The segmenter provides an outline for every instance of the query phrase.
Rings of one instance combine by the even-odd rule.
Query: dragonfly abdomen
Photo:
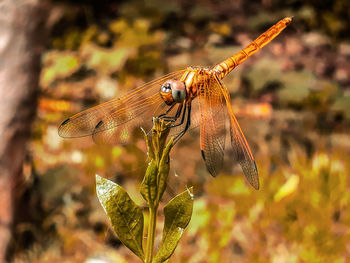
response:
[[[250,56],[254,54],[271,41],[285,29],[288,24],[292,21],[292,18],[286,17],[273,26],[258,37],[242,50],[237,53],[231,57],[220,63],[213,68],[217,75],[219,79],[222,79],[230,72],[236,67],[243,62]]]

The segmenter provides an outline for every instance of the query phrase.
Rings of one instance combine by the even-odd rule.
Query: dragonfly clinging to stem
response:
[[[231,99],[228,91],[221,81],[224,77],[236,67],[267,44],[284,30],[292,20],[289,16],[278,22],[243,49],[231,57],[211,68],[203,67],[192,67],[166,75],[133,90],[123,97],[114,99],[110,101],[81,112],[63,121],[59,128],[59,135],[67,138],[87,136],[92,136],[95,141],[105,143],[123,143],[127,142],[134,127],[148,127],[152,122],[152,115],[173,122],[172,130],[177,142],[190,127],[193,114],[193,104],[198,103],[200,122],[200,146],[203,159],[210,174],[215,177],[220,171],[223,165],[225,144],[225,123],[228,115],[230,129],[231,143],[234,153],[234,160],[240,164],[247,180],[255,189],[259,189],[259,181],[258,172],[252,152],[232,110]]]

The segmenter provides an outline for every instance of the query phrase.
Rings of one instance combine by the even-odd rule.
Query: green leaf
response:
[[[155,207],[158,203],[162,196],[167,185],[166,183],[170,167],[169,157],[169,153],[173,145],[173,139],[170,140],[166,146],[164,146],[166,142],[167,136],[169,133],[171,123],[167,123],[160,119],[154,117],[154,126],[152,130],[152,136],[150,141],[147,136],[144,130],[143,131],[147,146],[148,151],[148,155],[151,160],[149,164],[147,169],[146,174],[141,185],[141,193],[144,198],[151,207]]]
[[[161,244],[157,254],[153,262],[163,262],[169,258],[173,253],[182,235],[184,230],[187,226],[190,221],[192,215],[193,203],[193,188],[191,188],[178,195],[174,198],[166,205],[164,209],[165,221],[164,225],[163,236]]]
[[[147,134],[143,128],[141,126],[141,130],[144,136],[145,142],[146,140],[147,150],[148,157],[149,159],[153,159],[155,158],[152,145],[149,139]]]
[[[145,176],[141,184],[141,189],[140,191],[143,197],[147,202],[149,206],[153,207],[157,196],[157,180],[158,168],[156,163],[155,160],[151,160],[151,161],[148,165]]]
[[[170,168],[170,162],[169,155],[171,148],[172,150],[173,142],[173,138],[171,138],[163,151],[162,157],[160,161],[159,167],[158,184],[158,192],[157,201],[159,201],[162,197],[165,190],[167,186],[167,180]]]
[[[163,150],[165,147],[167,137],[170,131],[171,122],[165,122],[164,120],[157,118],[153,118],[154,128],[153,126],[152,132],[152,136],[153,148],[156,162],[159,163],[162,156]]]
[[[141,208],[135,204],[123,188],[111,181],[96,175],[96,190],[98,198],[108,217],[111,223],[113,228],[121,242],[131,250],[144,261],[144,254],[142,246],[143,229],[144,221]]]

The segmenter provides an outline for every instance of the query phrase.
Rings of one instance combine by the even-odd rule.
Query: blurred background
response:
[[[13,147],[3,151],[2,157],[11,167],[17,165],[19,169],[11,183],[3,185],[11,190],[10,209],[2,204],[0,216],[9,219],[11,230],[6,259],[11,262],[139,262],[137,257],[125,248],[113,234],[95,194],[95,173],[113,179],[127,190],[137,204],[145,204],[138,191],[147,163],[144,140],[136,138],[127,146],[95,145],[91,138],[63,139],[58,136],[57,128],[64,119],[79,111],[119,96],[131,89],[167,73],[193,65],[211,66],[232,55],[285,16],[294,16],[293,22],[272,42],[232,72],[224,81],[231,94],[234,110],[255,156],[260,176],[261,189],[256,191],[246,183],[240,167],[228,163],[229,171],[213,179],[206,170],[200,154],[198,132],[186,134],[172,153],[171,190],[166,194],[171,197],[194,185],[195,200],[192,219],[170,262],[349,262],[350,254],[350,33],[350,0],[321,1],[277,0],[194,1],[172,0],[93,1],[89,0],[69,1],[4,1],[2,5],[8,5],[26,18],[21,36],[27,37],[27,46],[37,55],[30,59],[17,53],[1,52],[0,70],[12,76],[9,82],[0,81],[1,94],[15,93],[15,83],[24,71],[29,77],[22,87],[22,96],[29,96],[13,106],[4,94],[0,99],[1,104],[19,113],[19,107],[27,107],[20,128],[27,132],[20,144],[15,138]],[[17,31],[17,20],[3,16],[0,23]],[[16,61],[24,67],[8,67],[5,61]],[[163,226],[159,222],[157,229],[159,243]],[[6,112],[2,111],[1,126],[7,118]],[[17,41],[3,42],[11,46],[15,48]],[[16,164],[10,156],[22,156]],[[5,215],[12,210],[13,217]]]

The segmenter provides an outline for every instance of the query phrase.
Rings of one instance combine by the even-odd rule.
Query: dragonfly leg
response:
[[[175,103],[169,107],[166,111],[165,113],[159,115],[158,118],[162,119],[164,117],[173,109],[176,104]]]
[[[171,106],[166,112],[166,113],[162,114],[159,116],[158,117],[158,118],[169,121],[174,122],[180,117],[182,111],[183,105],[184,104],[180,104],[176,112],[175,116],[166,116],[166,114],[173,108],[175,104]]]
[[[179,106],[176,112],[175,116],[166,116],[173,108],[176,104],[177,103],[175,103],[166,110],[166,112],[158,116],[157,118],[168,121],[173,122],[174,122],[180,117],[183,107],[183,103],[179,105]],[[179,125],[183,124],[184,120],[184,117],[186,109],[186,104],[185,106],[181,122],[180,124],[170,126],[169,128],[175,127]],[[152,129],[148,131],[147,134],[148,135],[151,133]]]
[[[185,105],[184,110],[182,114],[182,116],[181,121],[177,124],[172,125],[171,128],[172,128],[182,125],[184,122],[187,109],[187,105]]]
[[[191,111],[191,105],[188,105],[187,116],[186,124],[184,129],[177,135],[176,136],[174,140],[174,145],[179,141],[186,132],[190,126],[191,124],[191,117],[190,119]],[[183,117],[185,115],[184,113]]]
[[[181,121],[177,124],[173,124],[168,128],[173,128],[181,125],[185,122],[184,121],[187,109],[187,105],[185,103],[185,107],[183,109]],[[174,115],[174,119],[176,117],[175,121],[177,120],[180,115],[182,110],[183,104],[181,104],[178,109],[178,111],[176,115],[175,117]]]

